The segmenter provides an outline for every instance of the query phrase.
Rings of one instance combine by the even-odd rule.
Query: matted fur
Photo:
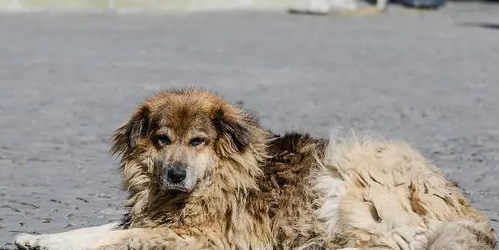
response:
[[[404,143],[353,135],[333,137],[328,140],[313,138],[305,134],[290,133],[281,136],[262,129],[255,117],[245,111],[227,104],[215,94],[200,90],[165,91],[143,103],[126,123],[116,130],[113,137],[112,153],[121,156],[124,189],[130,193],[126,205],[130,210],[119,227],[107,226],[57,234],[36,236],[22,235],[15,240],[18,247],[25,249],[39,248],[56,250],[133,249],[250,249],[256,250],[289,249],[315,249],[456,250],[489,250],[495,247],[495,235],[487,219],[478,213],[461,194],[454,184],[426,159]],[[187,162],[189,172],[196,177],[195,186],[186,185],[187,189],[181,192],[162,188],[157,170],[171,163],[172,159]],[[174,148],[155,142],[158,131],[165,131],[166,126],[172,138],[183,138],[200,131],[206,136],[202,146],[189,147],[177,141]],[[157,161],[169,156],[169,163]]]

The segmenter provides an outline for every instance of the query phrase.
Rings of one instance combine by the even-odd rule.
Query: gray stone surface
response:
[[[156,91],[174,86],[199,86],[219,92],[232,102],[243,101],[247,107],[259,113],[263,124],[279,132],[291,130],[306,131],[318,136],[326,135],[333,126],[374,131],[386,137],[409,141],[464,187],[469,198],[489,215],[497,227],[499,198],[499,28],[499,6],[480,4],[451,4],[441,11],[418,12],[401,10],[386,15],[326,17],[289,15],[282,13],[251,13],[174,15],[6,14],[0,16],[0,247],[10,241],[17,232],[54,232],[92,225],[102,224],[120,217],[123,194],[119,190],[118,162],[107,154],[109,133],[126,119],[138,102]]]

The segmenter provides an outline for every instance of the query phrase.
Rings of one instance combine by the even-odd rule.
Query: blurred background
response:
[[[19,232],[41,233],[56,232],[118,220],[123,212],[117,160],[107,154],[109,134],[127,118],[140,101],[158,91],[174,87],[197,86],[218,92],[232,103],[239,103],[259,114],[262,124],[278,133],[293,130],[326,137],[332,128],[353,128],[360,131],[368,130],[389,138],[408,141],[431,159],[451,177],[460,183],[468,198],[488,215],[497,228],[499,216],[499,5],[495,2],[444,2],[440,0],[398,0],[382,4],[349,0],[317,1],[261,0],[0,0],[0,248],[12,249],[12,237]]]

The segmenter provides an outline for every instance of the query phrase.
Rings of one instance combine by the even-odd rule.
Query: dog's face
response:
[[[249,128],[257,124],[253,118],[245,114],[240,110],[226,104],[219,97],[205,91],[193,90],[183,91],[163,92],[142,104],[128,122],[114,132],[112,151],[116,154],[123,154],[124,174],[148,176],[148,183],[161,191],[168,192],[172,191],[189,192],[195,189],[198,183],[204,179],[209,171],[215,167],[220,158],[228,154],[239,153],[251,144]],[[137,180],[133,176],[129,181],[132,186]],[[126,169],[129,161],[140,164],[128,164],[132,170]]]
[[[213,144],[217,137],[217,133],[207,113],[193,107],[174,107],[170,106],[161,108],[155,111],[152,115],[156,117],[153,129],[148,137],[148,141],[151,145],[152,154],[154,159],[154,171],[159,181],[159,185],[160,189],[165,190],[191,191],[195,186],[197,182],[203,178],[208,170],[214,165],[214,149]]]

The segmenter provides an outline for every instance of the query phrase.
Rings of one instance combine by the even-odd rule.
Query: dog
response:
[[[263,128],[255,116],[246,110],[229,104],[216,94],[198,89],[186,89],[161,92],[142,103],[125,123],[116,129],[112,137],[111,153],[120,157],[124,188],[129,194],[126,204],[128,211],[121,222],[57,234],[37,235],[19,235],[14,242],[19,249],[72,250],[241,249],[266,250],[280,249],[313,250],[331,249],[352,250],[489,250],[495,248],[496,238],[488,220],[470,205],[453,182],[449,180],[429,161],[405,143],[354,135],[334,136],[328,139],[314,138],[306,134],[292,133],[277,135]]]

